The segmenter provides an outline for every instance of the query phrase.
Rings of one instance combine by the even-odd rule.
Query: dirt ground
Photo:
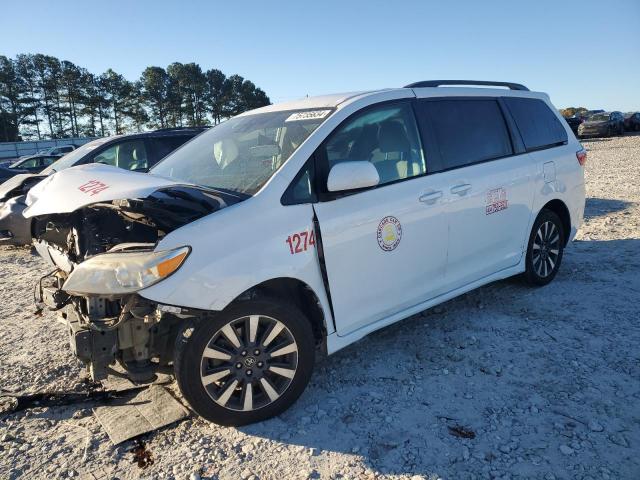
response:
[[[114,447],[90,410],[98,402],[79,403],[63,407],[40,407],[0,417],[0,478],[123,478],[300,479],[312,478],[511,479],[640,479],[640,189],[640,136],[584,141],[588,151],[586,220],[573,245],[567,250],[557,279],[547,287],[531,290],[513,279],[492,284],[376,333],[321,362],[301,399],[284,415],[261,424],[236,429],[220,427],[194,417],[142,437],[154,463],[143,469],[134,462],[132,441]],[[12,392],[82,389],[81,368],[68,349],[65,331],[50,312],[36,317],[32,303],[33,284],[48,269],[26,249],[0,248],[0,390]]]

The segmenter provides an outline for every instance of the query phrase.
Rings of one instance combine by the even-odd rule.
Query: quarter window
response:
[[[528,151],[541,149],[566,143],[568,140],[567,134],[565,129],[557,117],[544,101],[537,99],[509,97],[505,97],[504,100],[516,123],[522,137],[525,147]]]
[[[450,99],[452,100],[421,101],[421,114],[428,114],[430,120],[429,124],[440,153],[441,161],[440,171],[461,167],[488,160],[507,156],[513,153],[509,134],[500,108],[496,100],[490,99]]]
[[[376,167],[380,177],[380,185],[425,174],[426,169],[424,156],[419,139],[413,111],[409,102],[375,107],[355,115],[335,131],[321,149],[321,156],[325,158],[328,165],[327,172],[338,163],[346,161],[369,161]]]

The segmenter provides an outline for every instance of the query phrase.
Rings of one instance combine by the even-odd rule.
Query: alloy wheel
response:
[[[203,352],[201,360],[201,381],[208,395],[220,406],[234,411],[252,411],[265,407],[280,398],[289,386],[296,373],[298,362],[298,346],[290,330],[281,322],[271,317],[259,315],[251,315],[233,320],[217,331],[210,340]]]
[[[532,247],[532,264],[538,276],[542,278],[546,278],[552,273],[558,262],[560,250],[560,241],[561,239],[559,230],[554,223],[550,221],[546,221],[540,225],[534,239]]]

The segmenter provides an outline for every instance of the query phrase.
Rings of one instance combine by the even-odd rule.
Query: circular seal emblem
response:
[[[399,244],[402,237],[402,227],[399,220],[395,217],[391,216],[387,216],[382,219],[379,224],[377,230],[377,240],[380,247],[383,251],[393,251]]]
[[[252,367],[254,366],[256,362],[255,358],[251,357],[246,357],[248,358],[245,358],[244,362],[247,367]]]

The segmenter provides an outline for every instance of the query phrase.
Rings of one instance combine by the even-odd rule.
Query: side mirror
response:
[[[327,186],[328,191],[333,192],[345,191],[369,187],[378,185],[380,180],[378,172],[374,165],[368,161],[346,161],[337,164],[332,167],[328,175]]]

